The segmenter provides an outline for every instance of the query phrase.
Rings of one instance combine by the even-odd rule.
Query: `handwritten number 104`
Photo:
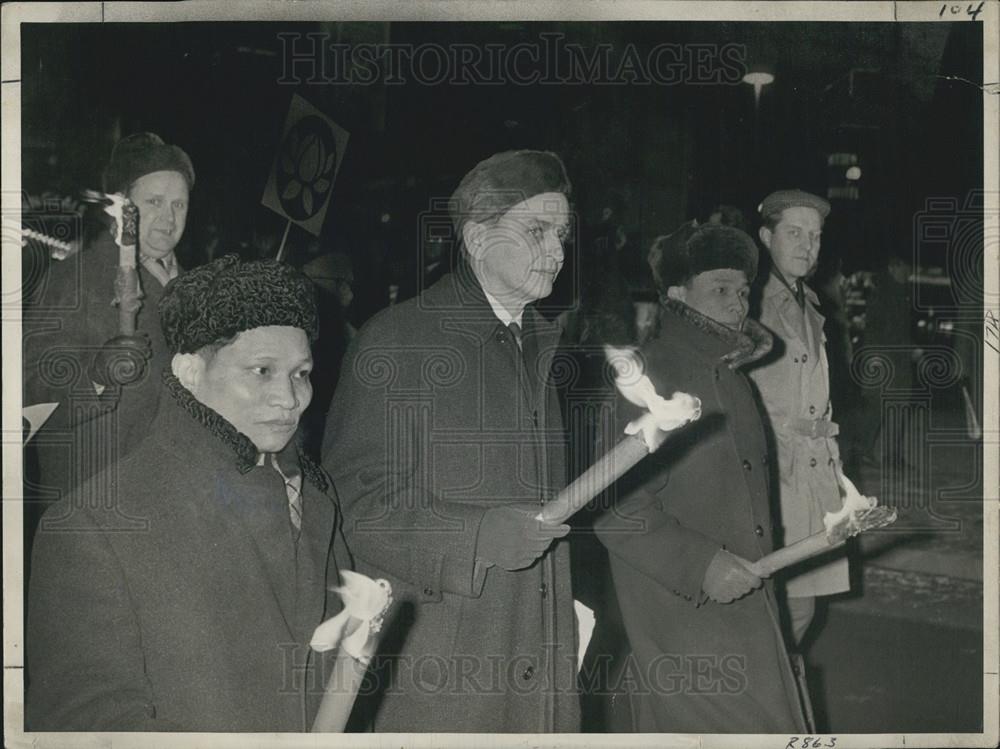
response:
[[[960,15],[963,9],[961,4],[944,3],[941,7],[939,14],[939,18],[945,16],[946,12],[952,15]],[[965,10],[966,15],[974,22],[982,11],[986,0],[982,0],[975,9],[972,3],[969,3]]]
[[[832,749],[836,747],[837,737],[829,737],[825,739],[818,737],[807,736],[803,738],[792,736],[784,749]]]

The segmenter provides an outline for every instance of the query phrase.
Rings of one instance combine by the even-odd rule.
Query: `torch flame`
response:
[[[368,657],[366,650],[371,636],[381,630],[383,619],[393,601],[391,585],[384,579],[373,580],[365,575],[348,570],[340,570],[344,585],[331,589],[342,597],[343,608],[340,613],[322,623],[315,629],[310,645],[314,651],[323,652],[341,646],[350,656],[363,661]],[[361,624],[348,632],[353,620]]]
[[[103,195],[106,199],[110,200],[110,204],[103,207],[103,211],[110,216],[115,221],[114,234],[114,239],[116,244],[121,246],[123,234],[123,209],[127,199],[121,194],[115,193]]]
[[[838,467],[836,471],[843,497],[842,507],[836,512],[827,512],[824,516],[823,520],[827,535],[832,536],[836,534],[835,529],[844,524],[856,524],[858,517],[874,509],[878,504],[876,498],[862,495],[853,483]]]
[[[633,348],[619,348],[605,345],[606,356],[616,373],[615,384],[620,393],[630,402],[647,410],[647,412],[627,425],[624,432],[629,435],[640,434],[650,452],[655,451],[662,443],[667,433],[699,418],[701,414],[701,402],[697,397],[677,391],[668,400],[658,394],[649,378],[645,375],[642,361]]]
[[[127,202],[126,196],[121,193],[106,193],[90,189],[82,190],[82,201],[101,205],[103,211],[114,220],[114,227],[113,234],[115,242],[120,247],[122,243],[123,223],[123,209]]]

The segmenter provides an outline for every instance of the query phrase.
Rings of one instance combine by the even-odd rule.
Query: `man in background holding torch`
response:
[[[662,296],[659,336],[646,344],[638,356],[657,393],[687,392],[701,400],[701,419],[674,435],[618,482],[618,502],[599,517],[594,528],[609,551],[613,581],[633,654],[632,711],[638,732],[678,732],[795,733],[806,728],[795,679],[781,635],[778,610],[772,589],[748,568],[772,549],[767,452],[763,421],[749,381],[739,368],[770,351],[770,335],[747,317],[749,286],[757,271],[758,252],[751,238],[736,228],[715,225],[687,226],[658,242],[659,266],[656,270]],[[618,414],[622,422],[635,418],[639,410],[619,398]]]
[[[55,500],[131,450],[145,434],[159,401],[161,368],[170,362],[156,307],[166,284],[180,272],[174,251],[184,232],[190,191],[196,178],[188,154],[151,133],[137,133],[121,139],[114,148],[104,176],[104,193],[126,197],[138,210],[138,235],[132,246],[117,246],[111,232],[106,232],[76,255],[50,265],[41,299],[24,313],[24,406],[47,404],[55,409],[33,441],[38,451],[40,481],[43,494]],[[126,262],[137,271],[140,300],[121,298],[115,279]],[[138,308],[125,323],[122,308]]]

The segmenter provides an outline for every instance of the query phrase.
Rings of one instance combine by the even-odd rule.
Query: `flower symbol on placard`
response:
[[[337,161],[337,144],[332,130],[327,122],[316,116],[307,116],[298,122],[289,132],[283,142],[279,153],[276,174],[276,186],[281,206],[289,217],[296,220],[306,220],[316,215],[325,204],[333,183],[333,176]]]

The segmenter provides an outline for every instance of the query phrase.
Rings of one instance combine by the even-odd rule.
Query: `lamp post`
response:
[[[750,68],[747,73],[743,76],[743,82],[752,86],[754,90],[755,104],[755,111],[759,104],[760,98],[763,87],[774,82],[774,73],[766,66],[762,65],[758,65]]]
[[[761,144],[759,108],[761,94],[764,87],[773,83],[775,79],[773,65],[758,63],[749,67],[742,79],[743,82],[753,87],[754,92],[753,141],[754,162],[757,167],[753,170],[762,184],[757,185],[756,192],[760,192],[766,182],[763,177],[763,169],[766,161],[761,152]]]

